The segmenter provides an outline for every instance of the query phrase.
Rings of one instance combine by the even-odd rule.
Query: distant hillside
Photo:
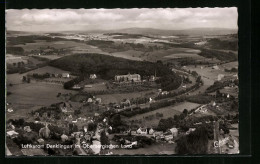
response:
[[[95,73],[99,75],[104,79],[114,79],[114,76],[117,75],[131,73],[137,73],[142,76],[146,75],[147,76],[154,75],[155,71],[158,76],[169,75],[175,75],[167,66],[163,65],[159,62],[160,63],[156,63],[137,61],[129,60],[101,54],[94,54],[78,54],[67,56],[51,61],[49,65],[68,71],[78,74],[88,74]]]
[[[237,34],[237,29],[217,28],[196,28],[180,30],[168,30],[149,28],[128,28],[124,29],[106,30],[92,30],[72,31],[61,31],[57,34],[64,35],[60,33],[78,33],[82,34],[89,33],[126,33],[131,34],[150,35],[162,35],[166,36],[173,35],[222,35],[233,34]],[[7,34],[28,34],[31,32],[17,31],[7,31]],[[56,32],[46,32],[44,33],[53,34],[58,33]],[[39,32],[37,33],[41,33],[43,32]],[[33,32],[36,33],[38,32]]]
[[[133,34],[152,35],[220,35],[235,34],[237,33],[237,29],[216,28],[197,28],[182,30],[165,30],[149,28],[126,28],[128,29],[110,30],[104,31],[102,32],[111,33],[124,33]]]

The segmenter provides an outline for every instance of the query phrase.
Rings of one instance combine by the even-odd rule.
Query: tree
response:
[[[79,68],[79,71],[82,75],[85,74],[86,69],[85,64],[81,64]]]
[[[27,81],[27,83],[30,83],[30,79],[31,80],[28,76]]]
[[[102,135],[100,137],[101,145],[109,145],[109,140],[104,130],[103,130],[100,135]]]
[[[217,90],[216,93],[216,97],[221,97],[221,95],[220,90]]]
[[[74,115],[78,115],[81,114],[81,110],[79,109],[74,111]]]
[[[28,81],[27,80],[26,76],[23,76],[22,81],[24,82]]]
[[[155,63],[160,64],[162,65],[163,64],[161,60],[157,60],[158,61]]]
[[[121,116],[118,114],[114,115],[110,120],[109,118],[109,124],[115,127],[118,126],[122,125]]]
[[[207,154],[208,146],[208,133],[206,128],[205,127],[201,127],[196,130],[188,135],[180,138],[180,139],[177,140],[177,145],[175,149],[175,150],[177,153],[178,154]]]
[[[183,113],[185,116],[188,114],[188,110],[186,109],[185,110],[184,108]]]

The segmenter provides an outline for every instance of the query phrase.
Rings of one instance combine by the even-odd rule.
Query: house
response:
[[[224,76],[223,74],[218,74],[217,80],[219,81],[223,80],[221,79],[225,77]]]
[[[212,69],[219,70],[219,67],[216,65],[212,67]]]
[[[196,128],[189,128],[189,129],[186,133],[187,135],[196,130]]]
[[[194,125],[201,125],[203,123],[201,122],[197,122],[199,123],[194,123]]]
[[[19,134],[20,133],[15,132],[17,131],[12,130],[7,132],[7,136],[12,138],[12,139],[17,137]]]
[[[32,131],[30,127],[31,126],[25,126],[24,129],[24,131],[29,132],[31,132]]]
[[[154,132],[155,131],[151,128],[149,131],[149,134],[153,134]]]
[[[83,129],[86,134],[88,131],[87,127],[85,126],[84,125]]]
[[[97,103],[98,101],[99,105],[101,102],[101,98],[96,98],[97,99],[95,99]]]
[[[85,138],[86,141],[91,141],[91,135],[89,134],[85,134],[84,138]]]
[[[88,98],[87,102],[90,103],[94,102],[93,101],[92,98]]]
[[[63,103],[60,103],[59,107],[61,110],[61,111],[65,113],[69,111],[67,110],[71,110],[72,106],[70,103],[66,102],[61,102]]]
[[[163,135],[163,131],[155,131],[154,134],[154,136],[158,136]]]
[[[112,126],[110,126],[109,129],[112,130]]]
[[[62,77],[65,78],[70,78],[70,74],[68,73],[62,73]]]
[[[86,85],[83,87],[88,88],[92,88],[92,85]]]
[[[78,90],[82,88],[80,86],[76,84],[76,85],[73,86],[72,89]]]
[[[68,140],[68,136],[64,134],[62,134],[61,137],[62,142],[64,142]]]
[[[208,42],[206,41],[201,41],[199,42],[193,43],[198,46],[204,45]]]
[[[169,141],[173,139],[173,135],[165,135],[164,138],[166,141]]]
[[[77,123],[78,120],[76,119],[77,120],[72,120],[72,123]]]
[[[7,127],[9,129],[10,129],[14,130],[15,128],[15,126],[10,122]]]
[[[45,127],[41,128],[39,131],[39,136],[42,138],[49,138],[50,136],[50,131],[48,127],[48,125],[46,122]]]
[[[143,134],[141,135],[146,134],[147,134],[147,129],[145,128],[141,128],[141,127],[136,131],[138,135],[139,134]]]
[[[174,137],[177,137],[178,133],[178,129],[176,128],[171,128],[170,131]]]
[[[90,79],[96,79],[97,78],[96,74],[90,74]]]
[[[127,100],[121,102],[121,104],[120,102],[121,106],[125,107],[126,106],[130,106],[131,104],[130,100],[129,99],[125,99]]]
[[[41,138],[36,141],[40,144],[44,144],[44,139]]]
[[[11,113],[9,112],[13,112],[13,109],[12,108],[8,108],[7,111],[7,112]]]
[[[216,106],[216,102],[214,101],[212,104],[212,106]]]
[[[163,91],[162,90],[161,95],[168,95],[170,93],[167,91]]]
[[[156,78],[153,74],[151,77],[150,75],[149,81],[155,81],[156,79]]]

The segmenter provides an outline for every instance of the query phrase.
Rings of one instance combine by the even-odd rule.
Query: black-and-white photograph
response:
[[[107,155],[185,155],[208,154],[239,154],[239,116],[238,37],[238,14],[236,6],[223,8],[155,8],[105,9],[10,9],[6,10],[6,130],[6,156],[84,156]]]

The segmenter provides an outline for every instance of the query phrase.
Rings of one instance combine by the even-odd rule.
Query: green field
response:
[[[193,103],[189,102],[184,102],[176,105],[170,106],[169,106],[162,108],[149,112],[142,114],[136,115],[132,117],[128,118],[126,118],[126,121],[131,122],[129,121],[136,120],[141,120],[141,125],[150,127],[148,126],[156,127],[161,119],[165,119],[171,117],[175,116],[173,115],[178,115],[183,112],[184,109],[190,110],[199,106],[200,104]],[[158,118],[154,117],[154,118],[150,120],[144,119],[144,118],[148,116],[155,115],[156,113],[160,113],[163,114],[163,117]]]
[[[111,102],[119,103],[124,99],[128,99],[142,97],[146,96],[146,94],[154,91],[154,92],[157,90],[151,90],[147,91],[137,92],[130,93],[114,94],[102,95],[98,95],[95,97],[100,97],[102,99],[102,103],[107,104],[109,104]],[[152,95],[151,97],[153,97]]]

